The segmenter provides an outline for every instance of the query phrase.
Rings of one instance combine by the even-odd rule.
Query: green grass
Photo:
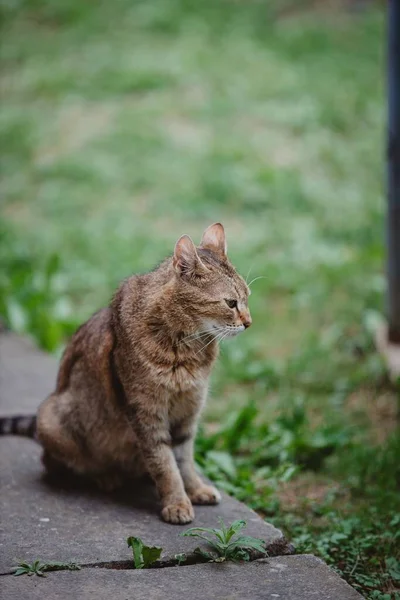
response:
[[[374,349],[371,332],[376,316],[384,312],[384,51],[384,18],[379,3],[357,12],[341,8],[329,11],[323,3],[166,0],[84,3],[73,0],[18,0],[3,4],[2,75],[2,194],[0,236],[0,312],[12,329],[31,333],[42,347],[57,353],[77,325],[106,302],[123,276],[149,269],[171,251],[178,236],[186,232],[198,241],[204,227],[218,220],[225,224],[231,258],[245,277],[264,277],[254,282],[251,303],[254,325],[244,336],[223,345],[197,450],[198,464],[223,487],[287,530],[303,550],[319,553],[368,598],[395,597],[398,554],[393,538],[400,509],[394,493],[398,482],[399,447],[391,441],[398,431],[396,391],[388,385],[383,366]],[[379,468],[371,469],[379,455]]]

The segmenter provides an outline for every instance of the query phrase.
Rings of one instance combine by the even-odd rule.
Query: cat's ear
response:
[[[194,243],[188,235],[184,235],[180,237],[175,246],[173,261],[173,265],[175,270],[178,274],[190,277],[195,275],[200,276],[208,271],[198,255]]]
[[[204,232],[202,238],[201,243],[201,247],[209,249],[222,255],[226,258],[227,252],[227,246],[224,228],[221,223],[215,223],[207,228]]]

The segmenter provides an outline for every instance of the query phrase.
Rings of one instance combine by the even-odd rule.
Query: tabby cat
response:
[[[34,434],[43,447],[43,463],[49,471],[68,469],[92,478],[103,488],[112,489],[128,478],[149,474],[155,483],[161,502],[163,520],[172,523],[188,523],[194,519],[193,504],[217,504],[221,496],[215,488],[203,482],[194,468],[193,448],[198,418],[206,400],[209,376],[218,353],[218,341],[244,331],[252,323],[248,307],[249,287],[228,260],[224,228],[219,222],[207,228],[198,248],[186,234],[177,241],[173,255],[152,272],[130,277],[121,284],[109,306],[99,311],[78,329],[67,346],[61,361],[55,390],[40,406],[35,423],[25,419],[2,419],[1,428],[3,433]]]

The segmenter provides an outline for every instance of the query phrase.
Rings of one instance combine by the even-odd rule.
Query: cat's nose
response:
[[[242,323],[246,329],[252,324],[252,320],[249,312],[247,311],[243,313],[242,312],[241,317]]]

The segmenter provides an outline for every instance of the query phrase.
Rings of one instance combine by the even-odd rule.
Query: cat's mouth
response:
[[[215,325],[213,326],[215,330],[223,330],[223,339],[225,339],[229,337],[234,337],[245,330],[245,326],[243,324],[238,326],[226,325],[222,327],[222,328]]]

